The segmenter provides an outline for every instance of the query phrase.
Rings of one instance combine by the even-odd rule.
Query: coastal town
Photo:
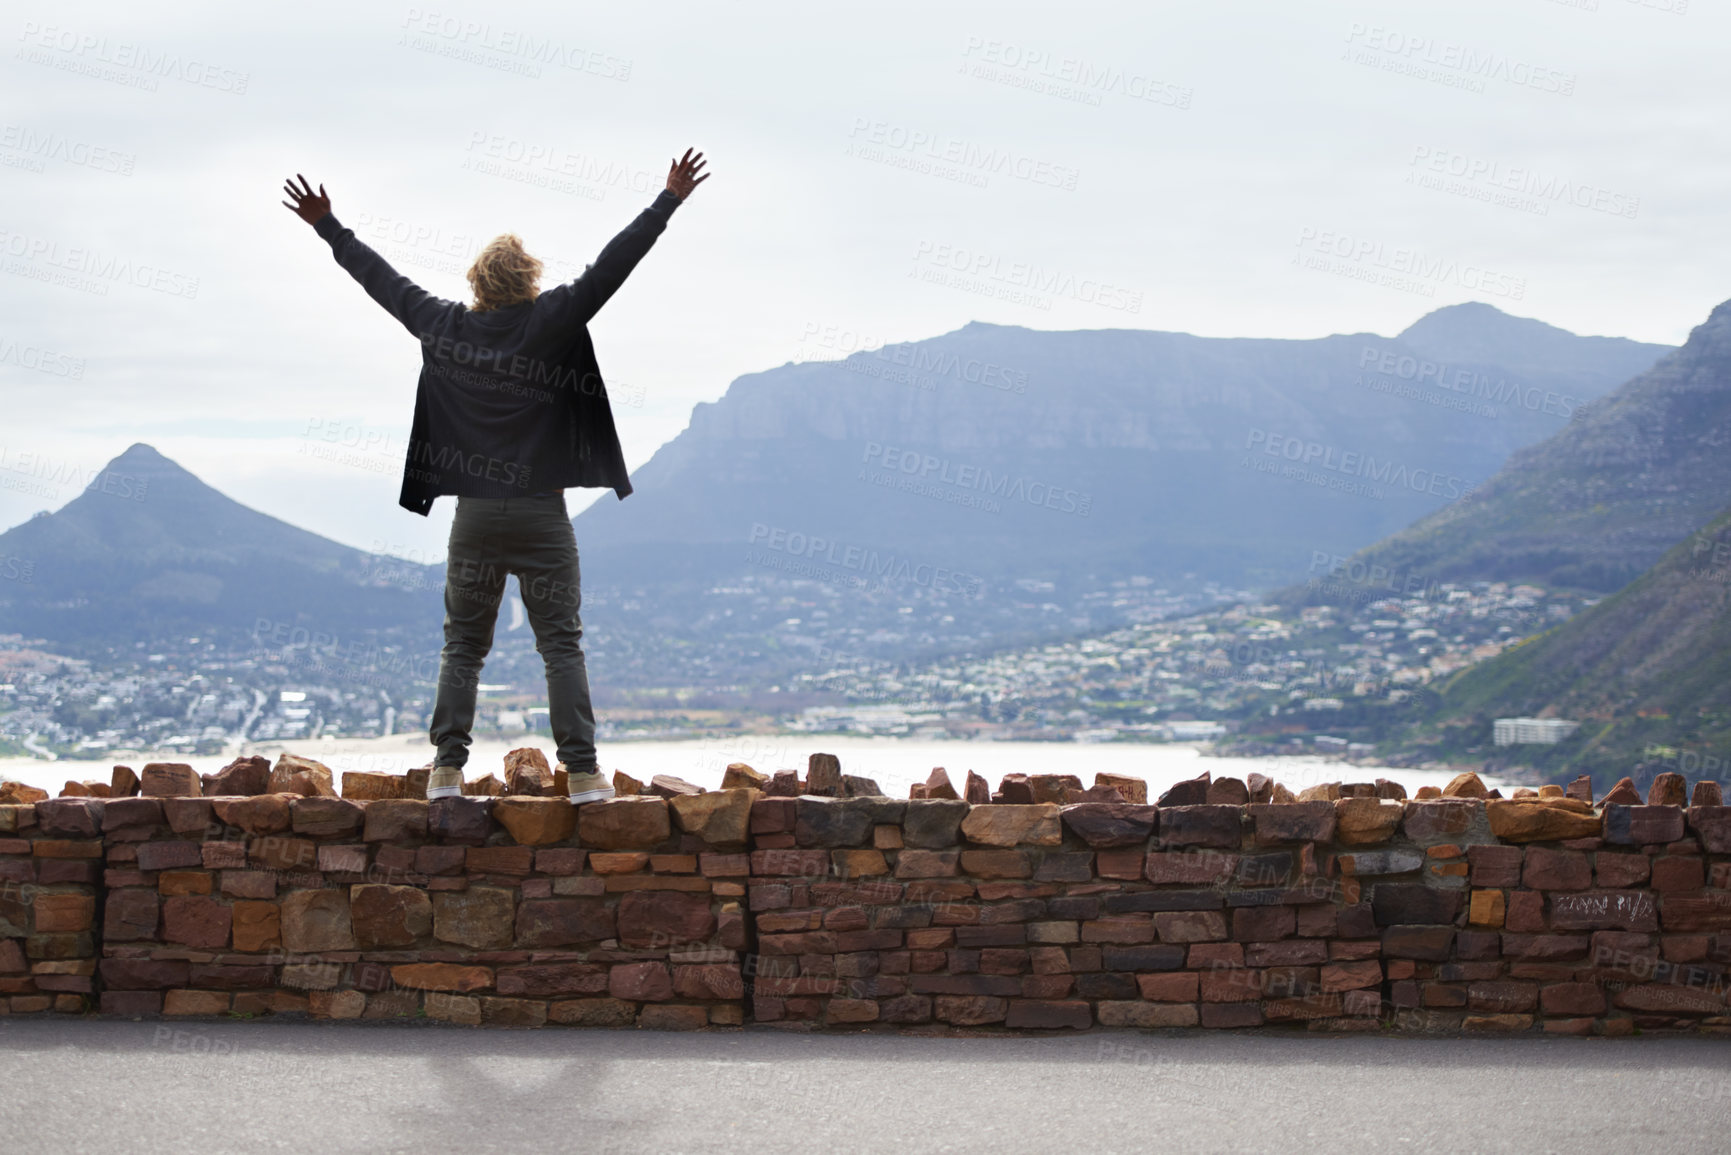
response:
[[[1325,574],[1308,588],[1333,604],[1281,605],[1243,600],[1217,608],[1161,613],[1168,591],[1119,582],[1123,626],[1058,642],[909,664],[869,656],[869,648],[820,636],[804,649],[806,669],[752,691],[748,708],[714,709],[715,687],[635,687],[629,702],[600,708],[600,738],[613,741],[769,732],[999,740],[1261,743],[1259,750],[1370,757],[1387,724],[1414,693],[1570,618],[1592,600],[1527,585],[1442,582],[1406,594]],[[430,705],[433,656],[412,647],[376,647],[332,654],[312,646],[252,647],[230,652],[200,638],[102,661],[61,657],[22,637],[0,638],[0,751],[14,755],[98,758],[133,752],[220,754],[275,742],[382,736],[421,729]],[[532,665],[504,657],[483,685],[478,732],[508,734],[546,728],[546,704]],[[778,624],[781,636],[813,627],[797,618]]]

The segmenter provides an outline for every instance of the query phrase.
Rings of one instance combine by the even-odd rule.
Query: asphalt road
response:
[[[1707,1039],[1452,1039],[1113,1033],[1051,1039],[793,1035],[760,1029],[725,1034],[488,1030],[359,1024],[102,1022],[0,1019],[0,1150],[19,1153],[212,1152],[731,1152],[1235,1152],[1724,1152],[1731,1148],[1731,1043]]]

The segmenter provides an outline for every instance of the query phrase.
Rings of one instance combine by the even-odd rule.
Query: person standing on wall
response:
[[[422,360],[399,504],[424,517],[440,494],[458,498],[447,555],[444,640],[429,737],[437,747],[427,797],[459,796],[471,740],[479,676],[491,644],[508,574],[514,575],[546,669],[550,722],[574,804],[611,797],[614,792],[598,768],[593,711],[581,639],[579,558],[562,490],[571,487],[611,488],[621,500],[632,490],[587,325],[665,230],[673,210],[708,176],[702,154],[689,151],[671,163],[665,189],[571,282],[540,292],[541,264],[513,233],[494,238],[477,256],[467,275],[474,297],[472,306],[434,297],[403,276],[336,219],[322,184],[316,192],[304,176],[286,182],[287,205],[330,244],[336,261],[421,344]]]

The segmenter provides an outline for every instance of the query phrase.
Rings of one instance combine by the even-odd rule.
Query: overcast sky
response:
[[[1676,343],[1725,296],[1728,95],[1723,68],[1731,18],[1706,0],[1458,0],[1385,3],[1195,0],[1126,3],[504,4],[9,4],[0,72],[0,527],[75,498],[83,480],[134,441],[146,440],[240,501],[355,546],[439,559],[452,501],[424,520],[395,506],[419,347],[339,269],[313,232],[279,204],[283,176],[297,170],[327,187],[339,217],[434,294],[461,299],[468,256],[496,232],[517,231],[560,279],[574,275],[660,188],[671,155],[691,144],[708,153],[713,175],[680,210],[652,253],[592,326],[630,465],[637,467],[740,374],[986,321],[1045,329],[1146,328],[1225,336],[1313,337],[1339,332],[1395,332],[1439,305],[1478,299],[1577,331]]]

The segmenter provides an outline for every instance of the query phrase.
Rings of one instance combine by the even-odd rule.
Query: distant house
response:
[[[1580,722],[1561,719],[1543,719],[1528,717],[1495,719],[1493,726],[1493,741],[1496,746],[1505,746],[1521,744],[1556,744],[1573,734],[1580,726]]]

